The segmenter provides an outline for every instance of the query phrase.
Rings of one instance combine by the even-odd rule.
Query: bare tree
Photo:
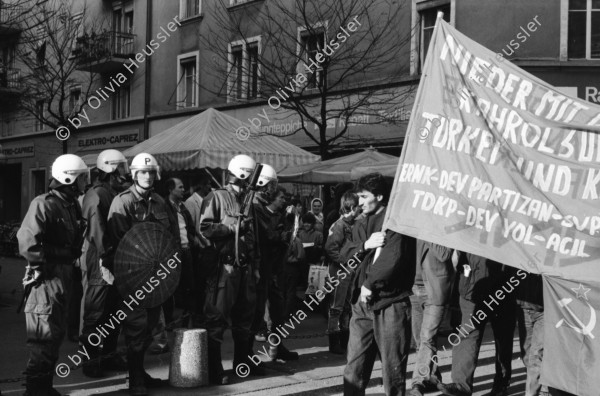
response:
[[[332,150],[347,138],[348,125],[364,123],[364,115],[371,115],[369,123],[395,122],[393,118],[380,116],[403,104],[412,94],[412,84],[400,86],[401,77],[408,74],[408,62],[400,62],[401,57],[409,58],[410,32],[402,31],[402,15],[410,15],[410,2],[406,0],[298,0],[278,1],[268,0],[255,6],[249,5],[237,12],[222,2],[210,12],[210,35],[203,43],[212,56],[213,61],[208,71],[211,75],[210,83],[202,83],[204,88],[218,95],[241,101],[268,99],[268,107],[286,109],[299,115],[301,123],[291,134],[302,132],[317,145],[322,159],[329,158]],[[260,34],[259,48],[253,38]],[[308,126],[307,121],[313,123],[314,127]]]
[[[97,25],[97,22],[87,23],[85,8],[75,9],[72,1],[64,0],[50,0],[37,3],[22,21],[23,28],[17,49],[17,59],[24,68],[21,79],[22,90],[20,108],[37,122],[55,129],[63,127],[57,134],[67,135],[73,132],[74,128],[69,122],[70,117],[80,113],[95,83],[96,74],[81,70],[79,59],[73,53],[80,36],[93,25]],[[67,151],[66,139],[63,139],[63,153]]]

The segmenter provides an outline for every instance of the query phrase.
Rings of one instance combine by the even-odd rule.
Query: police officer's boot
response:
[[[340,341],[341,337],[341,333],[340,332],[336,332],[328,335],[329,341],[329,352],[335,354],[344,354],[345,350],[341,345]]]
[[[248,353],[250,348],[249,339],[248,335],[242,334],[233,334],[234,346],[234,355],[233,366],[237,373],[236,369],[240,364],[244,364],[248,366],[249,374],[255,376],[264,376],[266,373],[264,367],[259,364],[254,364],[254,362],[248,357]]]
[[[254,335],[250,335],[247,341],[248,345],[248,349],[247,356],[254,356],[255,354],[253,348],[255,340],[255,339]],[[264,368],[264,364],[262,361],[257,365]],[[235,366],[234,364],[234,368],[235,370]]]
[[[32,375],[34,376],[26,376],[26,390],[23,396],[43,396],[49,394],[46,381],[47,381],[46,376],[42,377],[38,375],[38,376]]]
[[[129,391],[130,395],[135,396],[144,396],[148,394],[144,376],[143,361],[144,356],[143,352],[132,352],[128,351],[129,379]]]
[[[208,350],[208,365],[209,383],[217,385],[225,385],[229,384],[229,378],[224,374],[224,370],[222,366],[221,355],[221,344],[217,341],[213,340],[209,337],[207,342]]]
[[[88,351],[89,359],[85,361],[82,365],[82,371],[85,376],[92,378],[100,378],[104,376],[104,373],[102,367],[99,348],[90,344],[88,340],[82,336],[81,340],[86,351]]]
[[[51,396],[61,396],[61,395],[57,390],[53,388],[53,375],[49,375],[46,380],[46,382],[47,388],[49,392],[48,395]]]

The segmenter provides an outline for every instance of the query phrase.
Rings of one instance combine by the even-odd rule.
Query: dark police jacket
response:
[[[88,281],[90,285],[106,285],[107,283],[103,280],[99,264],[99,259],[106,256],[111,245],[109,238],[107,227],[107,221],[110,208],[112,201],[117,194],[110,186],[109,183],[105,182],[91,187],[86,193],[83,200],[82,211],[83,216],[87,221],[88,226],[86,234],[86,238],[89,243],[86,253],[86,260]]]
[[[71,199],[57,190],[51,190],[50,192],[40,195],[33,199],[20,227],[17,233],[20,254],[33,266],[42,265],[46,263],[71,264],[81,255],[81,250],[85,228],[85,222],[82,217],[80,205],[76,199]]]
[[[202,234],[210,241],[214,248],[216,255],[214,259],[208,260],[213,262],[204,264],[214,266],[217,264],[234,264],[235,258],[235,227],[242,203],[243,195],[238,193],[229,184],[223,189],[216,190],[210,193],[204,198],[201,211],[201,222],[200,227]],[[250,265],[255,269],[259,269],[259,257],[255,252],[255,234],[254,220],[250,220],[248,229],[242,235],[238,235],[239,240],[238,244],[241,263],[243,265]]]

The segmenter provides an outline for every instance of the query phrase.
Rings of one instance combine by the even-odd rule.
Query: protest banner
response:
[[[474,254],[547,277],[544,285],[584,282],[591,291],[585,297],[597,302],[600,287],[600,106],[566,95],[465,36],[438,18],[423,71],[386,215],[384,228]],[[559,339],[583,347],[572,350],[597,359],[547,361],[545,352],[543,383],[583,396],[596,395],[600,385],[600,377],[591,378],[583,383],[576,380],[577,365],[587,365],[600,373],[600,343],[594,339],[597,306],[586,307],[588,300],[563,285],[550,293],[546,290],[546,309],[550,305],[552,314],[546,318],[546,340]],[[561,313],[572,326],[558,326]],[[548,332],[561,332],[560,337],[548,338]]]

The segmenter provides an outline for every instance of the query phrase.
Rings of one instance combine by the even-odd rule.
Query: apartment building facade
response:
[[[75,13],[85,8],[85,16],[103,26],[101,30],[73,32],[80,38],[73,49],[73,56],[81,61],[80,73],[94,73],[96,80],[87,97],[73,84],[70,102],[86,101],[85,116],[75,114],[80,126],[66,142],[66,151],[90,158],[106,148],[126,149],[212,106],[245,122],[266,110],[269,120],[261,119],[261,130],[276,135],[310,151],[318,152],[315,143],[303,133],[292,134],[305,120],[292,111],[271,108],[267,99],[276,93],[261,87],[259,75],[269,71],[261,69],[259,57],[266,55],[273,44],[252,22],[258,19],[272,0],[178,0],[174,1],[142,0],[85,2],[73,0]],[[408,42],[397,60],[390,63],[386,73],[378,76],[368,76],[341,90],[351,96],[362,89],[411,90],[418,85],[422,65],[438,11],[444,11],[444,18],[463,33],[565,92],[596,103],[600,100],[600,1],[591,0],[399,0],[392,4],[402,9],[398,16],[398,40]],[[4,72],[0,73],[0,145],[0,221],[19,220],[35,195],[45,191],[52,161],[64,148],[53,130],[23,115],[17,107],[19,65],[12,54],[19,43],[19,27],[0,9],[0,53]],[[399,155],[413,103],[408,99],[400,105],[380,110],[358,111],[338,150],[353,150],[370,145]],[[288,28],[297,38],[293,45],[297,54],[320,50],[340,29],[324,21],[311,21],[324,27],[309,35],[301,24]],[[246,20],[244,37],[223,31],[228,45],[219,54],[208,43],[218,30],[223,17]],[[333,132],[341,127],[340,119],[327,124]],[[221,68],[224,76],[222,81],[215,81],[214,70]],[[302,2],[287,0],[282,2],[292,9]],[[376,20],[383,10],[374,9],[370,19]],[[313,84],[319,85],[319,73],[315,73]]]

